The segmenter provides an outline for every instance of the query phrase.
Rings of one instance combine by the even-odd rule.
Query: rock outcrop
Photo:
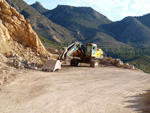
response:
[[[11,6],[4,0],[0,0],[0,39],[2,39],[4,41],[13,40],[17,41],[17,42],[22,44],[27,47],[30,47],[35,50],[41,54],[46,54],[46,51],[43,45],[37,35],[32,28],[29,20],[25,20],[24,16],[20,14],[16,11],[16,9]]]

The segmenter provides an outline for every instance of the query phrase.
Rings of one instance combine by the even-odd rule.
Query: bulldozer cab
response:
[[[96,56],[97,46],[96,44],[86,44],[86,49],[85,56],[89,58],[91,57],[95,57]]]

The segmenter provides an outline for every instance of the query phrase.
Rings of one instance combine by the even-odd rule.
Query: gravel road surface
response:
[[[0,113],[142,113],[143,105],[143,99],[142,94],[147,92],[146,91],[150,89],[150,75],[145,73],[132,70],[123,69],[112,67],[103,67],[93,68],[84,66],[86,67],[65,67],[60,71],[52,73],[50,72],[31,71],[18,75],[16,79],[12,82],[3,87],[0,92]]]

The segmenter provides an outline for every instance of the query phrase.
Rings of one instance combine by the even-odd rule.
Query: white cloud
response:
[[[139,16],[145,14],[150,13],[150,0],[77,0],[77,1],[73,3],[77,6],[90,6],[97,10],[101,13],[106,13],[103,15],[105,15],[109,18],[113,20],[125,18],[123,17],[128,16]],[[112,15],[118,15],[118,18],[115,16]]]

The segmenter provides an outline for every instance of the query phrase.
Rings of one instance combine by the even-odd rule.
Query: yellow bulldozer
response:
[[[88,44],[85,45],[85,46],[80,42],[76,41],[74,42],[67,47],[62,48],[64,49],[62,53],[59,57],[58,60],[48,60],[43,67],[43,70],[54,71],[58,69],[61,69],[61,62],[66,60],[68,56],[71,56],[72,54],[73,57],[70,62],[70,65],[73,66],[78,66],[79,63],[89,63],[91,67],[95,67],[98,66],[99,62],[99,60],[103,58],[103,56],[104,52],[101,49],[97,48],[97,45],[92,43]]]

